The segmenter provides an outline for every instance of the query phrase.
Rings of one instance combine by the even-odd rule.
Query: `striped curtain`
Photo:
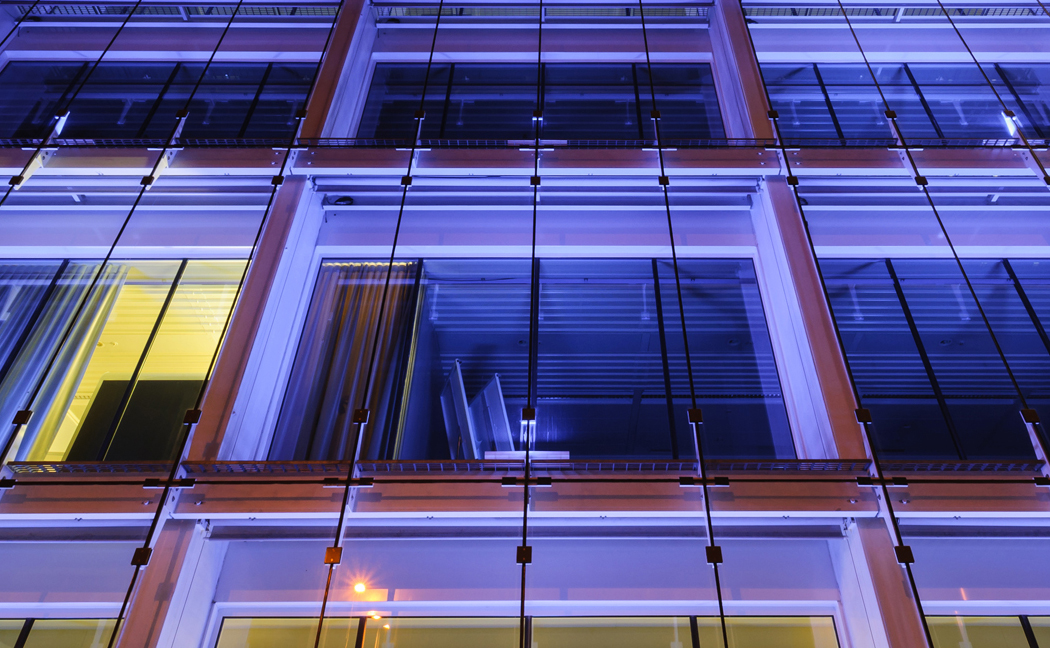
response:
[[[352,460],[360,444],[363,457],[375,457],[396,407],[397,383],[407,335],[412,323],[417,262],[396,263],[392,269],[373,367],[369,369],[388,265],[380,262],[325,262],[321,268],[286,392],[270,453],[270,460]],[[365,436],[359,442],[352,419],[353,412],[362,406],[362,400],[369,385],[367,407],[370,411],[369,423],[361,427]]]

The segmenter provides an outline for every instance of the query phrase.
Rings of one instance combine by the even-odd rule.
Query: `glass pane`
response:
[[[692,645],[690,617],[580,617],[576,618],[534,618],[532,636],[534,648],[578,648],[582,647],[623,648],[678,648]]]
[[[838,643],[833,620],[829,617],[727,617],[726,622],[730,648],[764,648],[772,646],[779,648],[838,648]],[[700,646],[720,646],[722,642],[720,625],[717,618],[698,618]]]
[[[956,648],[963,645],[969,648],[1031,648],[1018,617],[927,617],[927,622],[934,640],[934,648]]]
[[[416,301],[419,264],[415,262],[396,262],[389,274],[387,262],[325,261],[321,267],[270,452],[270,459],[304,459],[335,460],[353,457],[358,444],[355,434],[358,428],[352,421],[353,411],[365,405],[370,411],[362,452],[377,452],[384,442],[383,432],[390,429],[398,413],[398,389],[404,368],[405,341],[412,324]],[[371,356],[381,309],[383,317],[374,364]],[[385,292],[385,306],[379,306]],[[374,387],[365,387],[370,379]],[[368,376],[370,366],[374,375]],[[364,403],[367,388],[368,402]]]
[[[379,646],[391,648],[513,648],[518,645],[519,631],[519,620],[515,618],[387,618],[379,620],[368,619],[362,645],[373,648]]]
[[[243,261],[190,261],[168,306],[123,412],[118,412],[119,422],[105,457],[107,461],[154,460],[173,459],[185,412],[194,406],[220,340],[244,266]]]
[[[24,342],[24,337],[29,331],[39,315],[38,309],[42,306],[42,301],[60,266],[58,262],[30,262],[4,264],[0,265],[0,382],[4,379],[20,348]]]
[[[61,135],[72,138],[101,137],[118,138],[139,136],[154,113],[158,100],[175,73],[175,65],[171,63],[101,63],[93,71],[69,108],[71,114]]]
[[[33,440],[26,457],[31,461],[92,461],[101,460],[119,404],[167,296],[179,265],[179,261],[145,261],[132,264],[110,263],[103,271],[103,275],[79,317],[73,331],[58,357],[33,408],[35,413],[26,437]]]
[[[703,433],[705,457],[744,457],[791,458],[795,456],[775,363],[753,266],[749,260],[708,260],[689,259],[678,261],[688,341],[697,402],[704,416]],[[675,400],[676,418],[684,427],[691,401],[674,269],[669,261],[659,261],[661,302],[664,306],[668,357]]]
[[[113,629],[114,621],[109,619],[60,620],[45,620],[35,620],[24,648],[104,648],[109,645],[109,640]]]
[[[428,118],[424,124],[424,137],[455,139],[530,139],[534,137],[533,112],[537,104],[536,65],[503,65],[458,63],[452,65],[452,78],[440,120]],[[446,88],[434,86],[433,92],[442,92]]]
[[[1039,617],[1030,616],[1028,619],[1038,644],[1041,647],[1050,646],[1050,617],[1043,616]]]
[[[536,443],[537,450],[564,452],[573,458],[619,457],[671,457],[669,417],[661,350],[660,320],[654,287],[657,267],[651,260],[567,260],[545,259],[540,262],[540,292]]]
[[[20,634],[24,625],[25,621],[21,619],[0,619],[0,648],[14,648]]]
[[[216,648],[314,648],[317,626],[317,618],[234,618],[228,617],[223,620]],[[326,618],[322,627],[320,648],[343,648],[355,645],[358,622],[356,616],[347,618]]]
[[[424,134],[429,137],[441,137],[441,125],[449,123],[445,111],[445,102],[450,71],[449,65],[432,65],[429,78],[426,74],[426,65],[377,63],[375,67],[357,136],[361,138],[396,139],[411,139],[415,134],[414,112],[419,109],[424,83],[427,87],[427,100],[424,106],[426,117],[424,124]]]
[[[517,455],[520,413],[525,403],[527,385],[530,269],[528,260],[477,260],[428,260],[424,262],[408,367],[406,408],[391,456],[398,459],[444,458],[460,459],[509,458]]]
[[[16,62],[10,62],[0,71],[0,137],[32,138],[45,136],[59,105],[86,71],[87,63]]]

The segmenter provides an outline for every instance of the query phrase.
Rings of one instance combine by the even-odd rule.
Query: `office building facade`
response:
[[[4,1],[0,15],[0,165],[8,180],[0,195],[0,565],[0,646],[106,648],[529,646],[872,648],[1050,648],[1050,301],[1050,7],[1044,2],[679,2],[412,2],[341,0],[196,3],[150,0],[93,3]]]

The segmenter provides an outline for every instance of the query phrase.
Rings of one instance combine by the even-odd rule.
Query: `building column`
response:
[[[194,430],[187,458],[193,460],[217,460],[222,436],[233,413],[233,405],[239,390],[258,330],[285,247],[289,232],[308,180],[307,176],[290,176],[279,189],[239,299],[202,405],[202,419]]]
[[[308,113],[301,132],[302,138],[320,138],[341,77],[361,15],[364,5],[364,0],[344,0],[344,4],[337,21],[309,103]]]
[[[773,138],[773,131],[767,115],[768,106],[763,83],[741,5],[738,0],[717,0],[710,9],[709,20],[717,88],[724,114],[727,138]]]
[[[855,417],[856,405],[828,305],[794,194],[783,177],[769,177],[766,184],[772,209],[783,243],[788,265],[799,302],[818,381],[830,422],[838,458],[851,459],[866,457],[867,452],[862,430]]]
[[[176,592],[176,586],[182,583],[180,576],[187,559],[200,552],[200,544],[204,542],[197,530],[196,521],[183,519],[179,520],[167,520],[158,535],[149,563],[141,573],[116,644],[118,648],[153,648],[157,646]]]
[[[862,572],[866,571],[870,585],[869,598],[874,600],[871,607],[877,606],[882,623],[877,633],[876,646],[885,641],[890,648],[913,648],[925,646],[927,642],[916,604],[903,567],[896,562],[893,542],[886,524],[880,517],[858,518],[847,532],[847,536],[857,569]],[[869,615],[876,611],[869,608]]]

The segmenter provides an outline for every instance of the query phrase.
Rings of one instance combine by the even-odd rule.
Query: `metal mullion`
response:
[[[136,136],[140,138],[144,136],[146,131],[174,81],[183,64],[179,62],[174,65],[172,72],[154,102],[144,120]]]
[[[659,336],[664,384],[672,453],[673,459],[679,459],[679,450],[674,412],[673,391],[670,370],[661,293],[658,271],[658,261],[653,258],[652,263],[654,286],[654,293],[659,332]]]
[[[19,355],[18,352],[30,337],[40,317],[56,289],[59,282],[71,262],[66,258],[58,268],[41,297],[39,302],[33,313],[27,321],[22,332],[12,348],[12,352],[6,362],[0,369],[0,384],[4,380]]]
[[[959,458],[964,460],[967,458],[960,441],[955,424],[940,386],[909,306],[891,260],[887,258],[885,264],[894,285],[894,289],[920,357],[945,422]]]
[[[112,420],[97,454],[96,460],[101,462],[105,460],[130,401],[133,392],[137,384],[140,374],[154,343],[186,269],[188,260],[184,258],[181,262],[152,328],[122,397],[118,405],[116,414]]]
[[[1028,615],[1018,615],[1019,620],[1030,648],[1040,648],[1033,629],[1029,620]]]
[[[247,111],[243,122],[238,134],[238,138],[243,138],[248,128],[256,108],[270,76],[274,64],[272,62],[267,65],[254,97]]]
[[[844,140],[845,137],[836,114],[830,97],[816,63],[813,63],[813,70],[828,108],[829,114],[835,129],[840,139]]]
[[[903,68],[920,102],[938,137],[943,139],[945,137],[943,132],[937,121],[935,116],[923,93],[921,88],[913,74],[908,63],[904,63]]]

